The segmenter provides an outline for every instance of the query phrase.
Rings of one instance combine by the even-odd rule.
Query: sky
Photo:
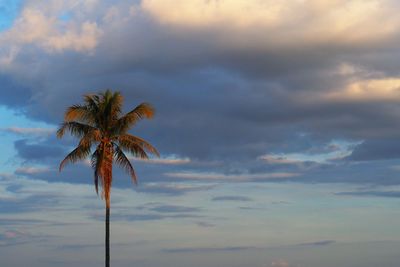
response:
[[[69,165],[59,174],[58,167],[61,160],[78,143],[71,136],[58,140],[54,134],[68,106],[81,103],[83,95],[113,89],[123,93],[125,113],[144,101],[155,106],[155,118],[139,122],[130,132],[149,141],[160,151],[161,157],[145,161],[131,158],[140,183],[135,187],[123,171],[115,169],[111,201],[111,261],[113,266],[162,267],[395,267],[399,267],[400,223],[400,49],[400,2],[393,0],[143,0],[122,1],[76,0],[20,1],[0,0],[0,146],[0,265],[9,267],[26,266],[97,266],[104,263],[104,201],[94,191],[92,170],[87,162]]]

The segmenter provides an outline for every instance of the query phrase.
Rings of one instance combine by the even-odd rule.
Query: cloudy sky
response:
[[[400,3],[395,0],[137,0],[126,1],[62,0],[0,0],[0,145],[0,266],[98,266],[103,263],[104,241],[104,204],[94,191],[91,169],[86,162],[67,167],[58,174],[58,164],[77,142],[73,138],[57,139],[54,134],[68,106],[80,103],[84,94],[96,93],[108,88],[120,91],[125,97],[126,112],[142,102],[151,102],[156,109],[156,118],[139,123],[131,132],[150,141],[161,152],[161,157],[147,162],[132,159],[140,183],[136,188],[120,169],[114,172],[111,217],[112,263],[116,266],[158,267],[338,267],[398,267],[400,238],[400,51]]]

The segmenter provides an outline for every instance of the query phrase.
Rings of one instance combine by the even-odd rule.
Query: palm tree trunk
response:
[[[109,225],[110,219],[110,208],[108,207],[106,207],[106,211],[105,226],[105,232],[106,230],[105,237],[105,267],[110,267],[110,229]]]

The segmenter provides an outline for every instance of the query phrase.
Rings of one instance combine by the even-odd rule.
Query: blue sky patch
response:
[[[22,1],[20,0],[0,0],[0,31],[2,31],[10,27],[14,21],[18,14],[21,6]]]

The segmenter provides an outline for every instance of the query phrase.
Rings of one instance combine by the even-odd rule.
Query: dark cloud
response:
[[[238,201],[243,202],[254,201],[251,198],[243,196],[218,196],[220,197],[216,197],[212,198],[212,201]]]
[[[9,229],[11,230],[6,230],[0,233],[0,247],[4,247],[15,246],[31,243],[35,243],[37,244],[44,243],[48,242],[50,238],[54,237],[53,236],[44,234],[31,234],[30,232],[13,229]]]
[[[396,159],[400,158],[400,145],[397,139],[375,139],[371,140],[367,140],[360,144],[356,146],[351,155],[346,158],[347,160],[356,161],[382,160],[389,159]]]
[[[29,219],[11,218],[2,218],[0,221],[0,225],[11,226],[18,226],[35,225],[49,223],[51,222],[47,220],[33,219]]]
[[[113,214],[112,216],[113,220],[122,221],[128,221],[132,222],[137,221],[157,221],[167,219],[179,219],[196,218],[200,218],[203,216],[192,214],[170,214],[166,215],[160,214],[132,214],[134,215]],[[97,219],[98,220],[103,220],[105,219],[101,216],[94,216],[93,218]]]
[[[16,214],[18,213],[31,211],[31,212],[35,211],[39,211],[48,210],[59,202],[57,195],[49,194],[38,194],[30,196],[24,198],[12,199],[9,200],[5,199],[0,200],[0,212],[4,212],[12,214]]]
[[[178,196],[183,195],[190,192],[201,191],[206,191],[215,188],[215,185],[192,185],[170,184],[164,184],[160,183],[156,184],[148,184],[144,183],[135,188],[136,192],[141,192],[154,194],[158,194],[170,196]]]
[[[61,245],[57,247],[57,250],[70,250],[72,251],[85,249],[102,248],[104,247],[104,244],[100,243],[98,244],[67,244]],[[131,246],[134,244],[122,243],[113,243],[113,247],[126,247]],[[137,243],[139,243],[138,241]],[[143,243],[142,241],[141,243]]]
[[[211,253],[232,252],[236,252],[246,250],[258,249],[257,247],[245,246],[233,246],[231,247],[204,247],[192,248],[194,247],[186,248],[180,248],[166,249],[162,250],[162,252],[169,253]]]
[[[196,224],[200,227],[208,228],[210,227],[214,227],[215,225],[215,224],[207,222],[199,221],[201,222],[196,222]]]
[[[397,37],[382,38],[374,42],[349,42],[341,39],[326,41],[289,42],[285,45],[279,45],[259,34],[261,28],[240,32],[222,26],[206,28],[179,27],[162,23],[143,10],[132,16],[106,23],[99,14],[105,14],[111,3],[104,2],[85,18],[97,21],[103,32],[96,48],[88,54],[67,50],[61,53],[50,53],[35,46],[24,46],[15,57],[12,70],[1,72],[0,82],[7,92],[1,103],[12,109],[22,112],[30,119],[43,121],[56,125],[61,122],[66,107],[80,102],[83,94],[110,88],[119,89],[125,97],[125,112],[144,101],[152,103],[157,111],[154,120],[141,122],[131,131],[149,140],[165,155],[175,154],[201,163],[218,161],[220,166],[143,166],[138,165],[139,178],[147,182],[165,180],[164,172],[183,171],[262,173],[282,168],[257,162],[257,158],[268,153],[302,153],[310,155],[338,152],[332,141],[341,140],[352,142],[367,140],[355,149],[347,159],[353,161],[397,158],[396,145],[374,140],[398,140],[400,127],[396,122],[400,120],[400,110],[395,99],[381,98],[354,99],[347,97],[332,99],[327,96],[345,89],[351,83],[365,80],[393,78],[399,76]],[[74,143],[70,140],[60,145],[59,141],[49,138],[40,141],[22,139],[14,143],[18,156],[24,160],[49,164],[55,170],[59,162]],[[297,181],[326,181],[381,182],[382,172],[378,176],[363,171],[355,177],[347,166],[336,166],[343,163],[336,162],[334,167],[308,162],[300,166],[308,174]],[[40,178],[54,181],[61,180],[92,181],[89,172],[71,168],[69,175],[52,172]],[[137,191],[174,195],[182,194],[191,190],[155,187],[138,187]],[[128,4],[118,3],[116,7],[124,14],[129,10]],[[300,167],[285,165],[285,168],[295,169]],[[337,178],[328,171],[337,171]],[[177,180],[169,177],[168,182]],[[37,174],[29,176],[39,178]],[[297,179],[289,178],[278,181]]]
[[[6,96],[0,98],[0,104],[4,105],[18,109],[23,107],[27,104],[29,100],[32,95],[29,90],[29,87],[24,85],[20,83],[15,79],[8,75],[0,73],[0,84],[3,92],[8,92]]]
[[[44,142],[40,143],[31,143],[26,139],[22,139],[14,142],[14,146],[17,152],[17,155],[22,159],[26,161],[35,161],[39,162],[43,161],[47,159],[56,158],[60,158],[64,153],[65,155],[65,150],[60,146],[54,146]]]
[[[296,245],[297,246],[302,246],[300,247],[305,246],[325,246],[330,245],[336,243],[336,241],[334,240],[325,240],[321,241],[305,243],[301,243]]]
[[[160,203],[146,203],[146,204],[136,207],[136,210],[142,211],[139,213],[132,214],[131,210],[124,208],[116,206],[113,207],[113,219],[117,220],[128,221],[157,221],[167,219],[175,219],[198,218],[202,218],[203,216],[199,214],[202,210],[202,209],[196,207],[192,207],[176,205],[160,205]],[[98,215],[91,216],[99,220],[103,220],[103,217]]]
[[[179,248],[165,249],[161,251],[168,253],[211,253],[232,252],[248,250],[258,250],[277,249],[283,247],[268,247],[243,246],[232,246],[228,247],[189,247]],[[333,240],[323,240],[320,241],[290,245],[286,247],[313,247],[328,246],[337,242]]]
[[[336,195],[353,196],[358,196],[375,197],[379,197],[396,198],[400,198],[400,192],[396,191],[353,191],[349,192],[341,192],[335,193]]]
[[[162,206],[158,206],[150,208],[150,210],[155,211],[161,213],[187,213],[198,212],[202,210],[199,208],[193,207],[189,207],[173,205],[160,205]]]

